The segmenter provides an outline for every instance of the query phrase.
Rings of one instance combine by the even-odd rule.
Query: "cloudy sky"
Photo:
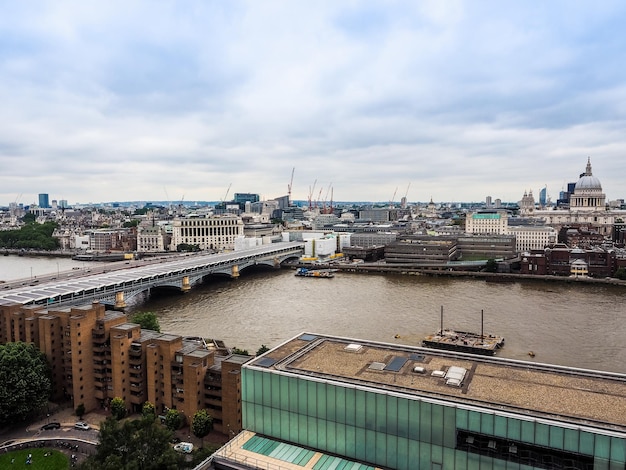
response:
[[[294,167],[293,199],[330,199],[329,187],[335,200],[399,201],[406,193],[409,201],[480,201],[487,196],[517,202],[527,189],[537,194],[544,185],[554,200],[567,182],[577,180],[589,157],[608,199],[626,198],[626,5],[622,0],[580,1],[338,1],[84,0],[0,0],[0,204],[36,202],[38,192],[73,203],[138,200],[218,200],[238,192],[254,192],[268,199],[286,194]]]

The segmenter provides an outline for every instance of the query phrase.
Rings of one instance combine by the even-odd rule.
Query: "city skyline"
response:
[[[626,140],[625,34],[626,6],[617,1],[598,4],[535,1],[504,5],[498,2],[371,2],[364,4],[265,2],[188,2],[183,5],[136,2],[129,6],[118,1],[95,5],[68,1],[2,4],[1,8],[0,85],[0,207],[14,202],[33,204],[41,192],[69,204],[114,201],[218,201],[244,190],[268,199],[286,195],[293,171],[292,199],[329,199],[344,201],[399,201],[406,194],[408,201],[484,201],[487,196],[507,202],[517,202],[530,189],[537,200],[543,187],[552,200],[584,171],[588,157],[609,201],[623,197],[622,184],[626,169]]]

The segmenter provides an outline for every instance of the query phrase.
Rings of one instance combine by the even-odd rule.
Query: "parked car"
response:
[[[89,430],[90,428],[90,427],[87,423],[83,422],[76,422],[74,426],[75,429],[84,430]]]
[[[187,453],[191,453],[193,450],[193,445],[192,443],[184,442],[180,442],[174,446],[174,450],[180,452]]]
[[[45,430],[50,430],[59,429],[61,426],[62,425],[58,422],[51,422],[44,425],[40,428],[42,431]]]

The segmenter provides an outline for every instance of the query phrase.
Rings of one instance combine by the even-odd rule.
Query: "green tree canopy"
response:
[[[150,419],[154,420],[156,417],[156,412],[155,405],[150,402],[146,401],[143,405],[142,410],[142,417],[145,419]]]
[[[258,356],[268,351],[269,351],[269,349],[266,345],[262,344],[260,348],[257,350],[256,355]]]
[[[165,425],[169,430],[174,431],[181,428],[183,424],[184,419],[182,414],[178,411],[174,409],[168,409],[168,410],[165,416]]]
[[[85,406],[83,403],[81,403],[76,407],[75,412],[76,416],[80,417],[79,418],[81,420],[86,411]]]
[[[142,329],[146,329],[155,331],[160,333],[160,326],[156,314],[152,312],[139,312],[131,316],[131,322],[136,323],[140,325]]]
[[[100,424],[99,441],[96,453],[88,458],[80,467],[85,470],[133,470],[137,469],[150,470],[175,470],[185,467],[181,457],[175,452],[170,444],[172,433],[158,424],[155,420],[146,419],[126,421],[122,424],[111,417]]]
[[[617,269],[614,275],[615,278],[622,280],[626,280],[626,269],[625,269],[622,267],[621,267]]]
[[[126,407],[125,403],[123,399],[119,397],[116,397],[111,400],[111,411],[112,415],[115,419],[119,420],[123,419],[126,415]]]
[[[193,417],[191,427],[193,434],[197,437],[201,439],[210,433],[213,428],[213,419],[206,409],[201,409],[196,412]]]
[[[23,420],[31,413],[43,409],[46,405],[51,392],[51,384],[50,371],[44,354],[39,351],[35,346],[29,343],[16,342],[0,345],[0,423],[6,423],[16,420]]]
[[[497,261],[496,263],[495,259],[489,259],[486,264],[485,267],[485,271],[488,272],[494,273],[497,272],[498,268]]]
[[[53,222],[48,222],[41,224],[31,222],[24,226],[18,230],[0,231],[0,246],[5,248],[22,249],[53,250],[59,248],[59,243],[58,239],[52,237],[54,230],[59,225]]]

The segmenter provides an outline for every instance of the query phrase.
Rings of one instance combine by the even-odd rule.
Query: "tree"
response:
[[[266,345],[263,344],[257,351],[256,355],[259,356],[264,353],[270,350],[269,349]]]
[[[116,397],[111,400],[111,411],[112,415],[115,419],[119,420],[123,419],[126,415],[126,407],[125,403],[123,399],[119,397]]]
[[[130,470],[141,469],[146,470],[169,469],[174,470],[184,467],[181,457],[177,455],[169,443],[173,434],[158,424],[155,420],[128,420],[122,424],[112,418],[108,418],[100,425],[99,442],[96,453],[88,458],[80,467],[87,470]]]
[[[152,330],[160,333],[160,326],[156,314],[152,312],[139,312],[131,316],[131,322],[136,323],[140,325],[142,329]]]
[[[240,349],[236,347],[235,346],[232,350],[233,354],[249,356],[250,355],[248,351],[244,349]]]
[[[181,428],[183,424],[183,415],[178,411],[174,409],[168,409],[168,410],[165,416],[165,425],[169,430],[173,431],[177,430]]]
[[[194,435],[202,440],[205,436],[209,434],[213,428],[213,419],[205,409],[201,409],[196,412],[193,417],[192,422],[191,428]]]
[[[156,410],[154,405],[150,402],[146,401],[143,406],[142,409],[142,417],[145,419],[150,419],[154,420],[156,417]]]
[[[498,268],[498,267],[497,263],[495,259],[489,259],[486,264],[485,267],[485,271],[488,272],[494,273],[497,272]]]
[[[51,384],[50,371],[44,354],[37,349],[33,344],[20,342],[0,344],[0,423],[8,423],[12,421],[25,419],[31,413],[42,410],[47,404],[51,391]]]
[[[622,280],[626,280],[626,269],[622,267],[621,267],[617,269],[614,275],[615,278]]]
[[[86,410],[85,409],[85,405],[82,403],[81,403],[76,407],[75,412],[76,416],[80,418],[82,421],[82,417],[84,416]]]

